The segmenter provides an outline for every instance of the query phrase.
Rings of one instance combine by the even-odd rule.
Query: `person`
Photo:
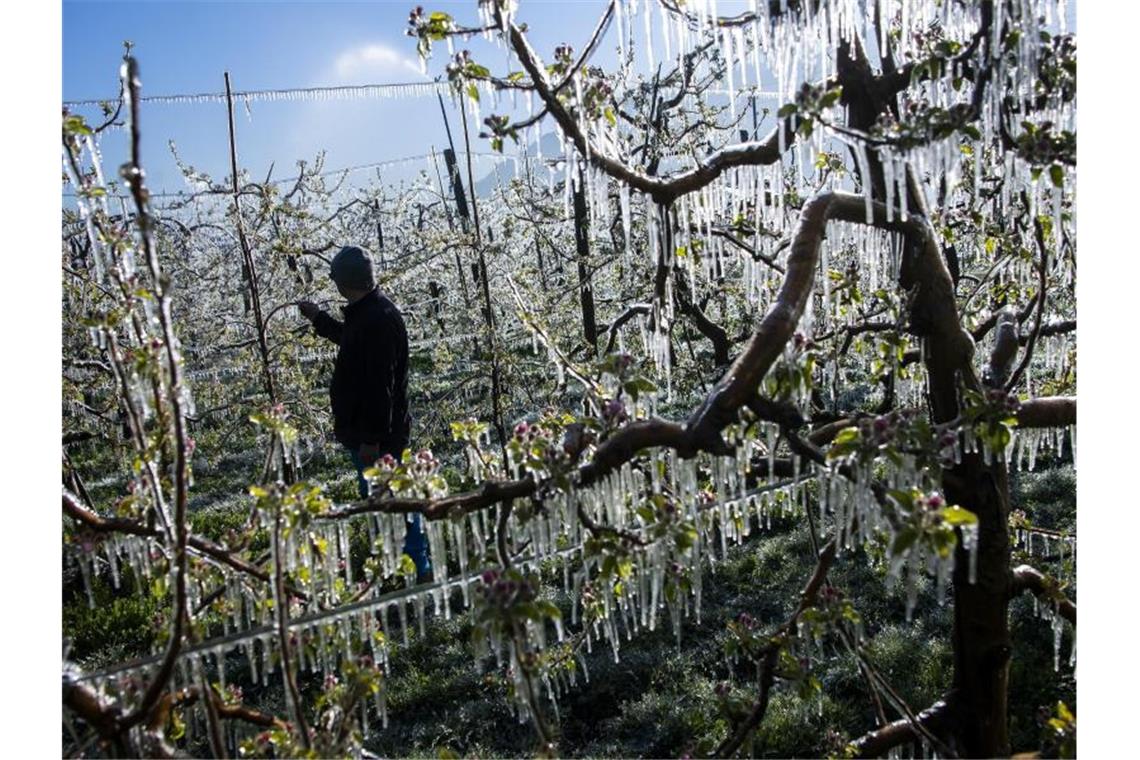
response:
[[[398,461],[409,442],[410,424],[407,397],[408,339],[403,317],[392,301],[378,290],[370,256],[358,246],[345,246],[332,258],[329,275],[347,304],[342,309],[344,321],[339,321],[310,301],[297,302],[301,314],[311,322],[316,333],[339,346],[330,387],[335,439],[346,448],[358,475],[358,489],[362,499],[368,498],[368,484],[362,473],[387,453]],[[427,544],[418,515],[409,516],[403,551],[413,559],[421,582],[431,580],[432,568]]]

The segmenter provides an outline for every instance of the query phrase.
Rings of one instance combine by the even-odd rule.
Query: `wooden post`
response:
[[[271,404],[276,405],[278,401],[272,374],[267,341],[266,326],[261,307],[256,267],[252,252],[245,234],[241,210],[236,151],[236,136],[230,75],[227,70],[224,74],[226,94],[231,174],[231,185],[239,244],[243,257],[243,268],[248,286],[248,298],[254,314],[257,343],[261,359],[265,385]],[[281,445],[280,451],[285,479],[290,482],[293,478],[292,468],[282,444],[274,437],[271,446]]]

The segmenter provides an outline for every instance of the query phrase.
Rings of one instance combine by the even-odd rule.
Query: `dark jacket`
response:
[[[408,444],[410,429],[410,420],[407,401],[408,338],[401,314],[390,300],[375,289],[359,301],[342,308],[344,319],[343,324],[323,311],[312,321],[318,334],[338,344],[340,348],[336,360],[330,388],[335,438],[344,445],[355,449],[362,444],[380,444],[382,450],[399,452]]]

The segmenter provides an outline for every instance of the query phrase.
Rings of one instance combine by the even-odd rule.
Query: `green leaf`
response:
[[[826,92],[820,100],[820,106],[824,108],[831,107],[837,102],[838,102],[842,94],[842,87],[840,86]]]
[[[1050,177],[1055,188],[1062,188],[1064,181],[1064,172],[1063,167],[1059,164],[1053,164],[1050,168]]]
[[[919,537],[919,532],[913,528],[905,528],[896,534],[890,552],[892,556],[897,557],[902,555],[916,542]]]
[[[850,426],[842,429],[838,432],[833,440],[833,445],[851,442],[857,442],[860,437],[860,432],[858,427],[854,426]]]
[[[92,135],[93,131],[87,126],[82,116],[74,115],[69,115],[64,120],[64,130],[71,134],[77,134],[87,136]]]
[[[798,108],[796,104],[792,103],[788,103],[780,107],[776,115],[780,118],[784,118],[797,113]]]
[[[974,525],[978,523],[977,515],[972,512],[956,505],[951,505],[942,509],[941,515],[943,520],[953,526]]]
[[[698,537],[696,529],[692,526],[688,526],[683,530],[678,532],[675,537],[675,541],[678,549],[683,552],[687,551],[695,544]]]
[[[467,95],[473,100],[477,102],[480,100],[479,92],[478,89],[474,83],[469,83],[466,89]]]
[[[170,712],[171,728],[167,734],[167,738],[177,741],[186,735],[186,727],[179,710],[174,710]]]

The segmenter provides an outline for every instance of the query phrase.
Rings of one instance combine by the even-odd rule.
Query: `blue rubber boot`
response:
[[[428,542],[421,523],[422,515],[416,514],[408,516],[403,552],[411,557],[417,569],[417,577],[419,582],[427,582],[432,580],[432,566],[430,558]]]

